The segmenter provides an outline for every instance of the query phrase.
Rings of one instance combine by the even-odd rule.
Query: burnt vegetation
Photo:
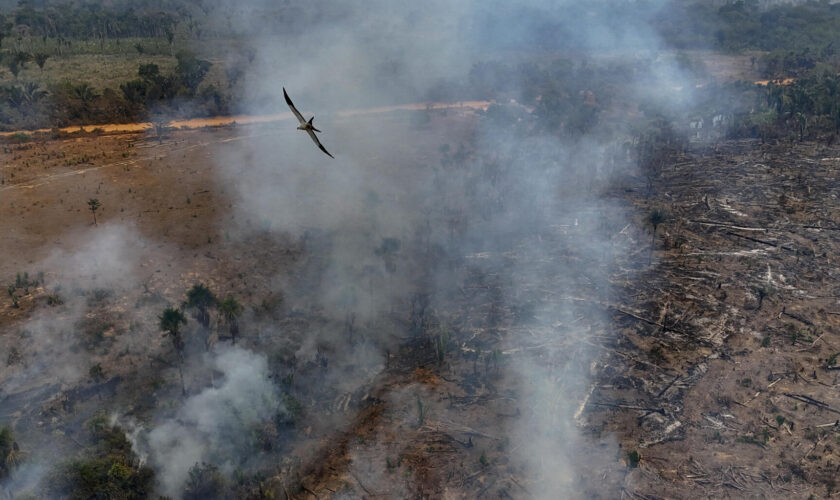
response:
[[[167,153],[176,158],[142,188],[107,185],[92,198],[58,190],[55,205],[105,235],[124,202],[139,223],[156,216],[163,243],[138,242],[138,269],[101,270],[108,260],[99,256],[86,276],[61,282],[58,270],[10,272],[0,306],[0,364],[0,491],[67,498],[150,498],[164,493],[186,498],[440,497],[455,490],[467,496],[513,498],[576,492],[588,497],[658,497],[832,495],[838,463],[836,285],[833,252],[839,249],[835,178],[840,127],[840,84],[832,40],[840,30],[840,9],[823,1],[761,9],[754,1],[714,5],[678,2],[662,10],[639,9],[675,50],[662,57],[592,58],[546,35],[569,26],[541,25],[542,39],[497,41],[501,48],[557,50],[553,57],[491,58],[473,65],[464,79],[441,82],[429,95],[493,100],[475,114],[427,109],[405,121],[410,132],[436,142],[399,171],[395,185],[426,185],[417,192],[372,187],[351,202],[365,217],[326,229],[307,226],[272,232],[273,215],[243,222],[244,239],[229,235],[215,209],[232,219],[234,201],[213,181],[182,187],[183,157],[215,133],[228,142],[234,132],[213,130],[195,138],[170,129],[155,114],[156,140],[132,139],[120,153],[119,174],[136,183],[135,164],[154,165]],[[232,111],[245,62],[225,72],[229,88],[205,83],[216,62],[184,49],[188,41],[227,40],[237,34],[209,22],[209,2],[147,2],[138,10],[122,2],[71,4],[31,1],[5,11],[0,50],[8,62],[0,120],[8,128],[133,121],[157,113],[188,116]],[[165,59],[140,63],[135,77],[112,89],[74,80],[48,84],[17,80],[28,64],[43,70],[62,57],[105,51],[119,42],[119,49]],[[38,189],[38,172],[22,162],[58,162],[65,169],[110,163],[114,150],[76,153],[60,140],[10,138],[0,195]],[[690,48],[735,53],[755,78],[720,83]],[[659,93],[638,92],[675,65],[699,83],[691,90],[657,87]],[[533,453],[562,475],[560,487],[529,461]],[[39,207],[12,200],[1,209],[20,215]],[[509,430],[524,428],[540,436],[548,451]],[[466,129],[434,135],[450,118]],[[398,224],[381,222],[401,210],[411,214]],[[82,369],[53,373],[57,360]],[[154,183],[179,194],[163,201]],[[44,383],[28,383],[40,370],[51,373]],[[480,26],[488,31],[497,20],[491,14]],[[153,149],[151,156],[136,159],[139,148]],[[793,80],[755,83],[758,77]],[[333,261],[347,247],[353,256]],[[666,92],[678,105],[663,105]],[[42,357],[36,349],[54,344]]]

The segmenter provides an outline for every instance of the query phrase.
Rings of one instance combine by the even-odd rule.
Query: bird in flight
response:
[[[292,102],[284,87],[283,89],[284,97],[287,104],[300,123],[297,129],[307,132],[311,138],[319,148],[319,149],[332,158],[334,158],[321,143],[315,133],[316,132],[322,132],[313,126],[314,116],[307,121],[297,109]]]

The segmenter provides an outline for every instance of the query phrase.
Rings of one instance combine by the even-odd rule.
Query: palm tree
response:
[[[39,88],[38,84],[33,82],[28,82],[21,86],[12,86],[6,87],[3,91],[5,101],[13,108],[18,109],[24,112],[36,104],[47,95],[47,92]]]
[[[170,56],[174,55],[173,50],[173,46],[175,34],[173,30],[169,28],[165,28],[165,34],[170,47]]]
[[[94,100],[99,97],[94,88],[87,83],[83,83],[71,86],[71,93],[72,97],[78,100],[86,118],[89,114]]]
[[[41,71],[41,73],[43,73],[43,69],[46,62],[49,58],[49,54],[40,52],[42,53],[37,53],[34,55],[34,59]]]
[[[655,237],[658,226],[665,222],[668,216],[666,212],[659,208],[653,208],[647,216],[646,221],[653,227],[651,246],[649,257],[649,265],[652,260],[652,254],[655,242]]]
[[[92,198],[90,199],[89,199],[87,203],[91,212],[92,212],[93,217],[94,225],[97,225],[96,216],[96,211],[101,207],[101,203],[98,199]]]
[[[182,324],[186,324],[187,320],[183,313],[178,309],[170,307],[165,309],[159,319],[159,323],[160,329],[164,331],[172,338],[174,347],[181,357],[184,347],[183,337],[181,336],[180,327]]]
[[[171,338],[178,357],[178,364],[179,374],[182,386],[182,393],[186,394],[182,368],[183,364],[185,344],[180,331],[181,324],[186,324],[187,320],[181,310],[170,307],[167,307],[159,318],[159,328],[167,333]]]
[[[24,454],[20,449],[18,443],[14,440],[14,436],[11,428],[7,426],[0,426],[0,480],[7,478],[15,468],[20,465]]]
[[[33,82],[27,82],[23,88],[22,96],[23,100],[27,105],[31,106],[35,104],[47,95],[46,91],[41,89],[37,83]]]
[[[228,295],[225,299],[218,304],[218,309],[224,320],[228,326],[233,344],[236,342],[236,337],[239,333],[238,318],[244,310],[244,307],[232,296]]]
[[[204,285],[200,283],[194,285],[187,293],[186,307],[196,309],[195,318],[205,329],[209,328],[210,322],[209,308],[215,307],[217,303],[217,299],[210,289]]]

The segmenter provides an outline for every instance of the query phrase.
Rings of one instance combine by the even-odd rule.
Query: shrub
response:
[[[628,452],[627,456],[628,466],[631,468],[637,468],[640,461],[640,454],[635,450]]]
[[[189,471],[189,477],[184,492],[183,498],[186,500],[202,500],[212,498],[222,498],[225,487],[225,483],[223,477],[216,466],[211,464],[200,464],[196,463]]]
[[[99,413],[85,423],[84,427],[97,442],[94,446],[83,451],[82,456],[60,465],[52,473],[47,481],[48,496],[73,499],[114,498],[129,500],[148,498],[152,494],[154,481],[153,470],[139,464],[122,429],[109,423],[109,418],[103,413]]]

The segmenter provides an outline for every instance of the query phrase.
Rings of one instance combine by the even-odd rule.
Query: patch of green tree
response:
[[[0,21],[0,26],[6,34],[10,34],[13,27],[24,26],[31,33],[42,37],[87,39],[92,38],[160,37],[173,30],[179,21],[179,13],[163,10],[140,6],[135,8],[115,8],[106,6],[99,2],[89,1],[77,4],[66,2],[50,5],[36,6],[36,2],[21,1],[17,7],[4,15]]]
[[[84,424],[86,429],[95,444],[82,452],[79,456],[60,465],[52,473],[47,481],[47,496],[53,498],[83,499],[100,498],[139,499],[147,498],[153,493],[154,479],[152,469],[140,464],[122,428],[111,424],[106,414],[99,414]]]
[[[107,88],[100,92],[86,82],[73,82],[66,80],[44,89],[32,82],[0,85],[0,124],[9,129],[107,123],[122,123],[138,121],[153,113],[184,117],[224,115],[228,113],[230,97],[212,85],[200,86],[212,64],[188,52],[179,52],[177,56],[177,66],[171,74],[164,74],[156,64],[139,65],[138,78],[121,84],[119,89]]]
[[[801,52],[806,49],[813,51],[830,50],[840,46],[840,5],[823,1],[807,1],[795,5],[781,4],[768,9],[761,8],[757,0],[737,0],[720,5],[710,2],[696,2],[688,4],[674,0],[661,9],[652,19],[653,24],[668,43],[677,48],[714,48],[726,51],[758,50],[765,51],[779,50]]]
[[[212,85],[201,88],[198,87],[213,64],[208,61],[202,60],[187,52],[179,52],[176,57],[178,61],[174,73],[167,75],[162,73],[156,64],[141,64],[138,69],[139,78],[120,85],[121,96],[134,117],[139,116],[157,108],[166,107],[170,113],[176,114],[180,111],[188,110],[189,114],[201,116],[225,114],[228,110],[228,97]]]
[[[0,482],[10,475],[14,468],[20,464],[23,455],[17,443],[14,439],[14,435],[11,428],[7,426],[0,426]]]
[[[790,138],[798,140],[811,140],[824,139],[832,142],[840,132],[840,75],[827,67],[819,65],[801,77],[786,84],[771,82],[766,86],[761,86],[744,83],[723,86],[718,89],[719,94],[726,97],[727,101],[736,103],[732,110],[733,120],[728,131],[729,137],[754,137],[763,139],[778,138]]]
[[[225,498],[225,479],[215,465],[202,463],[200,464],[196,463],[189,471],[187,483],[184,489],[183,498],[186,500],[202,500],[212,498]]]

